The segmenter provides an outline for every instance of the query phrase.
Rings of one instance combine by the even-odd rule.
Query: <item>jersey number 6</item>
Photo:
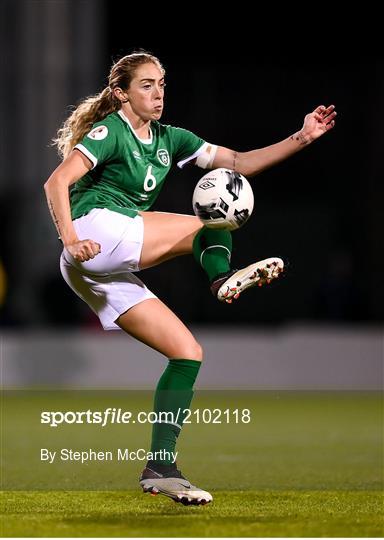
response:
[[[146,176],[144,182],[144,190],[147,192],[152,191],[156,186],[156,179],[154,175],[152,173],[152,165],[149,165]]]

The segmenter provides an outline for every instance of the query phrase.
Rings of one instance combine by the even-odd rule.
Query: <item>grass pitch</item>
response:
[[[348,537],[381,536],[383,531],[379,516],[383,508],[377,493],[366,491],[266,491],[217,491],[213,504],[202,507],[184,507],[160,497],[142,496],[137,492],[25,492],[5,494],[4,499],[7,509],[7,514],[3,532],[4,536],[109,537],[231,537]]]
[[[213,493],[215,502],[204,507],[184,507],[164,497],[141,494],[137,482],[143,463],[135,463],[123,470],[125,489],[101,490],[102,483],[95,483],[99,490],[85,491],[90,479],[102,476],[103,466],[78,468],[76,477],[84,483],[84,490],[62,491],[53,478],[42,491],[21,490],[26,473],[21,466],[2,477],[15,487],[2,492],[1,503],[3,515],[1,532],[3,536],[142,537],[231,537],[379,537],[384,535],[382,398],[376,393],[248,393],[239,394],[234,401],[230,395],[209,394],[197,399],[193,407],[225,408],[229,406],[250,407],[253,421],[246,425],[188,425],[179,443],[179,466],[191,481]],[[20,408],[34,412],[33,403],[20,397],[18,406],[10,412],[20,417]],[[136,436],[131,432],[129,444],[137,446],[144,432],[148,434],[150,426],[143,426]],[[35,443],[32,430],[25,445]],[[105,405],[110,405],[110,398],[105,398]],[[58,396],[57,410],[61,404]],[[69,409],[61,402],[63,410]]]

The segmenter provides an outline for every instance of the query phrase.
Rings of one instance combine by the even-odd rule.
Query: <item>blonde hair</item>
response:
[[[94,123],[102,120],[108,115],[121,108],[121,103],[114,94],[114,89],[118,87],[124,90],[128,89],[138,67],[147,63],[153,63],[157,65],[163,73],[166,72],[158,59],[150,53],[143,51],[139,51],[123,57],[112,66],[109,76],[109,85],[100,93],[86,98],[76,107],[58,131],[57,136],[52,143],[57,146],[60,157],[66,158],[75,146],[91,129]]]

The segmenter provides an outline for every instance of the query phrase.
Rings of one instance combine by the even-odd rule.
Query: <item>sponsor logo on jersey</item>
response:
[[[164,166],[168,166],[170,162],[169,154],[167,150],[165,149],[159,149],[157,152],[157,156],[159,160]]]
[[[107,126],[103,125],[95,128],[90,131],[87,135],[87,137],[93,140],[102,140],[106,138],[108,134],[108,130]]]
[[[141,157],[140,153],[136,150],[135,150],[132,152],[134,157],[138,160],[142,159],[141,158]]]

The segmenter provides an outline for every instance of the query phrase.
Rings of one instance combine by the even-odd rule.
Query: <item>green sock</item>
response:
[[[193,253],[196,260],[203,267],[207,274],[211,282],[218,274],[230,271],[230,263],[232,247],[232,237],[229,231],[221,229],[211,229],[204,226],[196,235],[193,244]]]
[[[152,437],[151,452],[169,451],[169,454],[163,459],[157,456],[150,462],[156,464],[169,465],[173,463],[171,453],[175,451],[176,441],[181,429],[185,415],[182,411],[189,408],[193,395],[193,386],[202,362],[193,360],[183,359],[178,360],[170,359],[168,364],[159,381],[156,389],[154,403],[154,410],[157,414],[166,412],[170,413],[167,420],[174,423],[167,423],[163,422],[153,424]]]

